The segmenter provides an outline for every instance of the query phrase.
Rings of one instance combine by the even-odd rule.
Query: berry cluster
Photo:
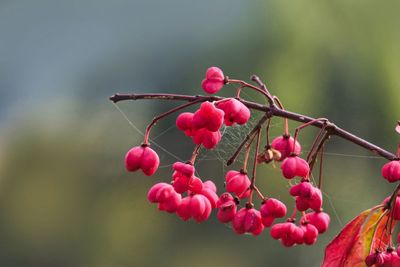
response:
[[[196,157],[201,147],[208,149],[214,149],[221,140],[221,127],[227,127],[246,124],[250,118],[251,113],[240,97],[240,93],[243,88],[249,88],[260,92],[269,99],[274,101],[283,108],[278,98],[270,96],[268,91],[239,80],[233,80],[226,77],[218,67],[212,67],[207,70],[205,78],[202,82],[202,87],[206,93],[213,94],[219,91],[226,84],[239,84],[235,97],[227,98],[219,98],[215,101],[196,101],[176,108],[156,117],[147,128],[143,144],[135,147],[128,151],[125,158],[125,164],[128,171],[142,170],[144,174],[150,176],[155,173],[159,165],[159,158],[154,150],[149,147],[149,136],[150,130],[157,120],[176,111],[201,102],[200,107],[194,112],[184,112],[178,115],[176,121],[176,127],[193,140],[195,147],[191,158],[186,162],[175,162],[172,167],[173,171],[170,183],[158,182],[150,188],[147,198],[149,202],[158,204],[158,209],[170,213],[175,213],[185,221],[191,218],[197,222],[202,222],[208,219],[213,209],[217,209],[217,217],[220,222],[226,224],[230,223],[235,233],[240,234],[248,233],[256,236],[261,234],[265,228],[270,228],[270,235],[275,239],[280,240],[284,246],[292,246],[296,244],[313,245],[317,240],[317,236],[327,230],[330,220],[329,215],[322,211],[322,191],[311,182],[312,168],[325,139],[321,138],[324,128],[318,135],[306,159],[301,158],[301,146],[297,139],[297,135],[300,129],[311,124],[303,125],[296,129],[296,133],[293,138],[289,133],[287,119],[285,119],[285,133],[269,142],[269,125],[272,119],[266,114],[249,134],[230,161],[234,161],[241,149],[245,147],[245,158],[242,169],[236,170],[229,170],[225,176],[225,191],[218,196],[216,185],[211,181],[204,181],[196,176],[195,165]],[[289,179],[300,178],[299,182],[291,186],[289,193],[294,199],[294,208],[292,216],[281,222],[276,221],[287,216],[287,206],[278,199],[264,196],[256,184],[256,164],[267,163],[272,161],[279,162],[283,178]],[[264,151],[259,151],[262,126],[267,125],[265,135],[267,140]],[[254,149],[254,161],[251,176],[247,173],[247,165],[249,158],[249,152]],[[253,194],[260,198],[260,203],[258,207],[253,203]]]
[[[395,250],[391,247],[390,247],[385,251],[383,252],[377,251],[371,254],[365,259],[365,263],[367,266],[386,267],[395,267],[400,266],[400,249]]]

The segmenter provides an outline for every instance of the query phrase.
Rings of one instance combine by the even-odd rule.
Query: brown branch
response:
[[[394,154],[351,133],[337,126],[333,123],[329,121],[326,122],[316,121],[310,125],[321,128],[326,124],[326,130],[330,136],[334,135],[351,142],[387,159],[392,160],[396,158]],[[193,101],[197,100],[200,102],[221,100],[226,98],[215,96],[207,96],[197,95],[197,96],[173,94],[116,94],[108,98],[115,103],[126,100],[154,99],[165,100]],[[303,115],[278,108],[279,107],[262,105],[251,101],[239,100],[244,104],[251,109],[267,113],[272,116],[287,118],[291,120],[306,123],[315,120],[314,118]]]

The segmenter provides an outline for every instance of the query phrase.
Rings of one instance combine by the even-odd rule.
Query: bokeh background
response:
[[[240,1],[236,0],[204,1],[99,1],[1,0],[0,8],[0,266],[7,266],[193,266],[319,266],[323,258],[324,248],[344,224],[363,210],[380,202],[394,189],[380,177],[380,167],[385,161],[347,142],[332,137],[327,147],[324,188],[325,200],[324,208],[332,215],[331,228],[311,247],[301,246],[288,249],[271,239],[267,230],[259,237],[235,235],[229,227],[222,225],[214,217],[205,223],[183,222],[176,216],[160,212],[146,201],[147,190],[153,183],[170,180],[170,164],[178,158],[187,159],[194,145],[173,127],[175,116],[162,121],[154,128],[153,137],[159,146],[154,146],[162,161],[160,171],[153,177],[146,177],[139,173],[126,173],[123,164],[124,153],[131,147],[140,143],[142,138],[107,98],[115,92],[157,92],[201,94],[200,83],[207,67],[214,65],[219,66],[232,78],[248,79],[253,72],[262,77],[273,93],[279,96],[287,109],[317,117],[327,117],[344,128],[392,151],[396,148],[399,138],[393,130],[400,113],[400,40],[399,1]],[[242,129],[227,130],[221,147],[200,157],[197,167],[202,179],[213,178],[222,189],[224,166],[223,160],[252,124]],[[141,132],[153,116],[177,104],[158,101],[138,101],[117,104]],[[258,168],[260,186],[268,194],[292,204],[287,192],[288,184],[280,176],[278,168],[269,165]],[[311,129],[303,132],[300,138],[306,151],[316,131]],[[275,119],[272,130],[276,136],[282,132],[282,120]],[[250,92],[245,97],[250,100],[265,101]],[[229,95],[235,89],[229,86],[222,94]]]

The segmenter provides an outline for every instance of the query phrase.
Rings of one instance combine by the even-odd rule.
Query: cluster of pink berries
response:
[[[365,262],[367,266],[386,267],[400,266],[400,249],[394,250],[394,249],[390,247],[384,252],[377,251],[369,255],[365,260]]]
[[[226,126],[231,126],[235,123],[242,125],[248,121],[250,117],[250,110],[242,103],[236,99],[230,98],[214,104],[210,102],[205,102],[201,104],[200,109],[194,113],[186,112],[183,113],[178,116],[176,122],[177,127],[188,136],[193,138],[194,143],[198,145],[201,144],[208,149],[212,149],[221,141],[221,134],[220,129],[224,122]]]
[[[231,223],[234,232],[238,234],[249,233],[253,235],[260,235],[266,228],[271,227],[270,233],[273,238],[281,241],[284,246],[292,246],[296,244],[304,244],[311,245],[316,242],[318,234],[322,234],[327,230],[330,220],[329,215],[322,211],[322,191],[310,182],[310,167],[307,161],[299,157],[302,149],[298,141],[287,133],[274,139],[271,144],[266,146],[266,150],[257,156],[257,163],[276,161],[281,162],[281,168],[282,174],[286,179],[301,178],[301,182],[291,187],[290,194],[295,200],[295,209],[292,217],[281,223],[275,223],[276,219],[285,217],[287,213],[287,206],[277,199],[264,197],[254,183],[254,177],[250,180],[245,169],[228,171],[225,176],[225,191],[218,198],[216,185],[211,181],[203,181],[195,175],[195,169],[194,165],[196,152],[189,162],[177,162],[172,165],[173,171],[171,183],[158,183],[152,186],[148,193],[148,200],[152,203],[157,203],[159,210],[176,214],[185,221],[191,218],[198,222],[202,222],[208,219],[213,209],[217,209],[218,220],[222,223]],[[221,141],[221,134],[220,130],[222,126],[243,125],[250,119],[250,110],[237,98],[226,98],[221,100],[212,102],[203,102],[198,110],[193,113],[187,112],[181,113],[176,120],[176,125],[178,129],[184,132],[186,136],[191,137],[197,148],[201,145],[208,149],[213,149]],[[145,137],[145,142],[140,146],[135,147],[128,151],[125,158],[125,164],[128,171],[135,171],[141,169],[145,175],[153,175],[159,166],[159,157],[149,146]],[[210,67],[206,73],[206,77],[202,83],[204,91],[211,94],[218,92],[229,80],[218,67]],[[262,201],[258,210],[252,202],[252,196],[255,191]],[[297,212],[301,212],[301,218],[297,226],[295,217]],[[239,208],[240,200],[248,200],[243,207]]]

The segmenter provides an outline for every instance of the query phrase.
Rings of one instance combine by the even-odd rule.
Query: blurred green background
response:
[[[154,177],[146,177],[139,173],[126,173],[122,159],[129,148],[140,143],[142,138],[107,99],[115,92],[161,92],[191,94],[202,94],[200,83],[206,69],[213,65],[219,66],[232,78],[247,79],[253,72],[263,78],[272,92],[280,97],[287,109],[317,117],[327,117],[344,128],[392,151],[396,148],[399,138],[393,130],[400,113],[400,40],[399,1],[211,1],[77,1],[14,1],[2,0],[0,8],[0,266],[231,266],[319,266],[323,258],[324,248],[346,222],[363,210],[377,204],[394,189],[380,177],[380,168],[384,161],[353,145],[333,137],[328,144],[325,169],[325,210],[331,214],[332,222],[329,231],[320,237],[316,245],[284,248],[265,231],[261,236],[236,236],[230,228],[217,222],[215,214],[206,223],[183,222],[176,216],[160,212],[146,201],[147,189],[157,181],[169,181],[174,157],[156,147],[163,165]],[[248,128],[228,131],[220,148],[201,157],[197,167],[202,178],[212,178],[222,188],[224,167],[220,157],[227,156]],[[173,127],[175,115],[158,123],[153,132],[156,142],[173,155],[185,159],[190,156],[193,144]],[[117,104],[142,132],[153,116],[177,104],[158,101],[137,101]],[[279,176],[279,168],[264,165],[258,168],[260,186],[267,194],[285,200],[291,207],[287,182]],[[306,151],[316,130],[303,131],[300,139]],[[282,120],[275,119],[273,130],[275,135],[282,133]],[[254,94],[248,94],[247,99],[264,101]],[[230,95],[232,87],[221,94]]]

